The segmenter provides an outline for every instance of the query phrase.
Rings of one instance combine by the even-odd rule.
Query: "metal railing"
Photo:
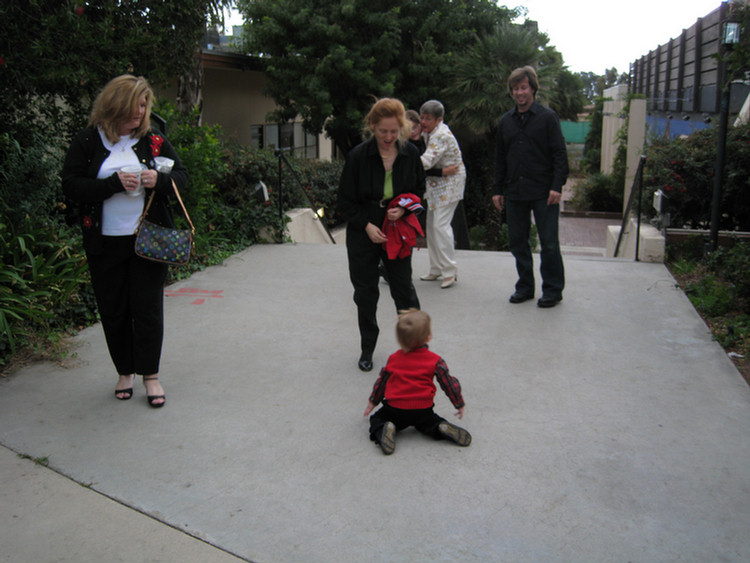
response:
[[[622,222],[614,252],[614,257],[617,257],[619,250],[631,212],[635,197],[637,196],[637,207],[636,211],[637,221],[635,251],[635,261],[639,261],[639,253],[640,233],[642,209],[643,170],[646,160],[646,155],[641,155],[627,203],[623,213]]]
[[[332,244],[336,244],[335,240],[326,224],[318,214],[316,205],[305,188],[296,171],[283,153],[284,150],[293,150],[291,149],[275,149],[275,154],[278,159],[278,187],[279,209],[279,219],[283,229],[284,222],[283,199],[283,181],[282,183],[284,165],[286,165],[292,173],[292,175],[308,202],[310,208],[313,212],[316,218],[323,226]]]

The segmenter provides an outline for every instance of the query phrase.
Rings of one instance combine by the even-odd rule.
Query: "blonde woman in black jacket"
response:
[[[134,252],[135,231],[147,197],[155,190],[154,202],[149,210],[149,220],[167,226],[174,226],[168,197],[173,194],[172,179],[180,190],[187,186],[187,173],[172,146],[164,136],[151,131],[150,120],[153,92],[144,77],[122,75],[109,82],[95,100],[88,127],[78,134],[68,149],[62,173],[63,190],[77,212],[99,312],[109,352],[118,374],[115,395],[120,401],[132,398],[135,374],[142,375],[149,405],[157,409],[165,404],[165,393],[158,379],[163,336],[163,287],[168,266],[138,257]],[[170,173],[157,172],[154,159],[160,155],[175,161]],[[122,171],[133,166],[142,168],[140,174]]]

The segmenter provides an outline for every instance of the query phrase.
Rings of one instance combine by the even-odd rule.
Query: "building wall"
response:
[[[616,154],[619,144],[617,138],[619,132],[625,122],[623,113],[626,108],[626,103],[627,87],[623,84],[606,89],[602,96],[610,101],[604,101],[603,114],[600,171],[606,174],[612,173]]]
[[[207,68],[204,71],[203,102],[203,122],[207,124],[220,124],[225,134],[233,137],[243,144],[251,144],[251,126],[267,123],[266,115],[276,108],[273,100],[264,96],[262,90],[267,80],[263,71]]]
[[[704,127],[720,110],[720,84],[724,69],[716,57],[719,51],[722,27],[728,16],[730,6],[724,1],[713,11],[704,17],[697,19],[696,23],[678,36],[659,46],[631,64],[630,73],[630,92],[644,95],[647,100],[650,126],[655,130],[668,133],[673,136]],[[730,113],[738,112],[748,94],[750,87],[743,84],[733,84],[731,90]]]
[[[267,115],[275,109],[275,102],[263,94],[267,79],[264,72],[260,70],[257,61],[231,53],[214,52],[203,53],[202,124],[209,125],[220,125],[225,136],[233,138],[246,145],[252,144],[251,128],[255,125],[264,125],[274,123],[267,120]],[[333,142],[322,133],[318,138],[318,158],[329,160],[333,158]],[[171,86],[157,92],[157,97],[164,97],[172,101],[176,100],[177,90],[175,81]],[[301,129],[301,121],[295,121],[295,136]]]

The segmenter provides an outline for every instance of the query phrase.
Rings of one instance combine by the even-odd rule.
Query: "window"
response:
[[[318,136],[305,132],[300,122],[295,123],[258,125],[251,126],[251,142],[253,147],[275,149],[279,148],[293,151],[296,157],[313,159],[318,157]]]
[[[279,148],[279,130],[278,125],[264,125],[264,141],[262,147],[274,149]]]
[[[251,126],[251,145],[254,147],[259,148],[263,147],[263,127],[259,125]]]

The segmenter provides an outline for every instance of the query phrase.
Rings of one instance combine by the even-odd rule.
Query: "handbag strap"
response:
[[[175,183],[174,178],[171,181],[176,196],[179,202],[184,215],[187,220],[191,228],[191,232],[194,236],[195,229],[193,224],[182,200],[178,189]],[[139,220],[139,226],[143,222],[152,203],[156,193],[155,191],[152,191],[146,206]]]

